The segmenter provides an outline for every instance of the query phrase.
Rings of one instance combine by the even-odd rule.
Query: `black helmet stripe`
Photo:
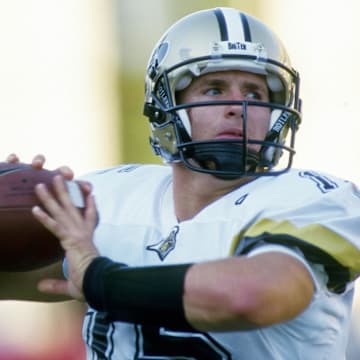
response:
[[[251,35],[250,28],[247,17],[246,16],[244,13],[240,13],[241,23],[242,21],[244,37],[245,41],[250,42],[251,42]]]
[[[217,8],[214,10],[215,14],[215,15],[218,21],[220,32],[221,41],[225,41],[229,40],[229,37],[226,22],[225,17],[223,13],[220,8]]]
[[[230,40],[229,35],[228,26],[226,18],[226,16],[223,10],[217,7],[214,11],[219,25],[220,35],[221,41],[226,41]],[[242,27],[243,36],[245,41],[251,42],[251,35],[250,28],[247,17],[244,13],[239,13],[240,18],[240,22]]]

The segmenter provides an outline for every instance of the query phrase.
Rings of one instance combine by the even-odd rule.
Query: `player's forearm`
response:
[[[184,317],[183,302],[183,287],[184,277],[191,264],[185,264],[170,266],[159,266],[131,268],[102,257],[97,257],[90,265],[85,274],[83,282],[83,290],[86,301],[96,310],[105,311],[111,320],[162,326],[184,331],[193,329]]]
[[[203,290],[212,287],[223,290],[216,282],[217,277],[212,273],[214,269],[208,272],[206,283],[198,283],[197,276],[198,272],[190,270],[190,274],[196,274],[190,277],[190,285],[187,290],[184,290],[186,278],[190,269],[199,267],[197,265],[183,264],[179,265],[130,268],[123,264],[116,263],[106,258],[98,257],[90,266],[86,272],[84,279],[84,294],[87,301],[91,306],[100,311],[105,311],[112,320],[163,326],[175,329],[188,330],[192,328],[195,323],[196,330],[228,330],[232,328],[248,328],[252,326],[244,322],[240,323],[239,319],[233,320],[227,307],[228,303],[220,294],[216,297],[216,290],[210,292]],[[234,289],[230,289],[229,299],[232,295]],[[204,273],[199,277],[203,278]]]
[[[186,275],[184,286],[184,307],[186,316],[197,330],[210,331],[247,330],[256,327],[247,317],[254,306],[255,308],[258,301],[250,286],[245,286],[245,274],[241,274],[240,265],[237,269],[229,271],[229,266],[232,267],[231,263],[238,262],[238,258],[200,263],[190,268]]]
[[[313,292],[313,282],[307,270],[301,262],[287,255],[276,253],[269,253],[253,257],[231,257],[226,259],[200,263],[193,266],[187,271],[184,287],[184,305],[186,317],[196,329],[204,331],[218,331],[245,330],[264,327],[289,320],[297,316],[307,307],[311,300]]]
[[[123,264],[116,263],[106,258],[98,258],[89,266],[84,279],[84,294],[87,301],[91,306],[100,311],[106,311],[112,320],[155,325],[185,330],[219,331],[242,330],[265,326],[292,318],[302,311],[311,299],[311,281],[305,271],[305,286],[297,286],[302,282],[297,279],[298,266],[302,271],[302,264],[293,263],[293,259],[282,255],[269,254],[258,261],[253,259],[233,258],[198,264],[185,264],[179,265],[130,268]],[[288,265],[288,271],[278,274],[276,268],[279,261]]]
[[[166,327],[173,330],[190,331],[228,331],[233,329],[242,330],[253,328],[253,324],[249,323],[238,308],[234,309],[235,301],[231,300],[237,291],[230,283],[227,287],[228,294],[224,294],[225,288],[217,281],[225,276],[215,262],[200,264],[185,264],[169,266],[159,266],[131,268],[103,257],[98,257],[90,265],[86,271],[83,283],[83,291],[87,302],[96,310],[106,312],[110,320]],[[218,264],[223,265],[229,261],[220,260]],[[227,275],[226,281],[230,280]]]

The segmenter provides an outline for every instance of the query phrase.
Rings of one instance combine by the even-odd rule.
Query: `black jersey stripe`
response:
[[[99,360],[111,360],[115,349],[113,336],[115,331],[115,327],[114,323],[109,320],[105,312],[88,312],[85,317],[89,317],[86,333],[86,337],[85,341],[88,346],[91,350],[93,358]]]
[[[220,31],[220,35],[221,41],[225,41],[229,40],[228,30],[227,27],[225,17],[221,9],[218,8],[214,10],[218,23]]]

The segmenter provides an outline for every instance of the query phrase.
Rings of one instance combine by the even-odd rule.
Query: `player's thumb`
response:
[[[77,290],[75,286],[69,281],[68,280],[52,279],[45,279],[38,282],[37,287],[39,291],[44,293],[56,295],[64,295],[79,300],[83,300],[83,296],[81,292]]]

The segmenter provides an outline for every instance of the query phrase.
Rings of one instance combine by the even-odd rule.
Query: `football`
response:
[[[0,162],[0,271],[30,271],[50,264],[61,259],[63,255],[63,251],[57,238],[33,217],[31,210],[33,206],[40,205],[39,201],[36,196],[34,190],[35,185],[39,183],[43,183],[47,185],[52,192],[52,178],[60,172],[55,170],[39,169],[34,169],[30,164]],[[74,181],[66,181],[74,205],[81,209],[84,205],[83,195],[78,184]]]

